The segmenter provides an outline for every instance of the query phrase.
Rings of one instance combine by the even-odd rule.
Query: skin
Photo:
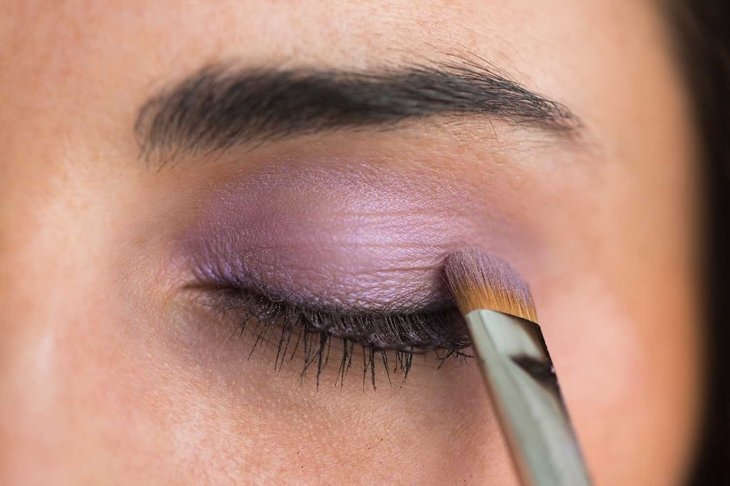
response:
[[[508,259],[530,284],[571,415],[596,484],[678,484],[692,458],[701,389],[701,317],[697,279],[696,148],[690,107],[661,13],[653,3],[631,0],[479,1],[467,2],[271,2],[264,7],[260,2],[8,2],[0,24],[0,309],[0,484],[185,484],[390,482],[408,484],[516,484],[516,477],[474,361],[449,360],[440,370],[434,357],[418,359],[403,387],[379,374],[377,390],[363,386],[356,362],[342,387],[333,387],[337,366],[324,370],[318,390],[310,373],[300,385],[300,363],[294,361],[274,372],[275,342],[249,356],[252,340],[235,332],[235,323],[206,307],[186,287],[194,278],[200,240],[222,233],[246,245],[251,212],[235,211],[236,204],[251,203],[261,167],[282,171],[278,189],[263,206],[275,228],[296,227],[286,235],[308,263],[312,257],[353,288],[309,286],[307,272],[291,278],[300,287],[336,300],[355,296],[360,305],[379,305],[409,284],[428,294],[406,271],[368,295],[356,274],[400,262],[386,245],[374,250],[385,229],[423,220],[422,232],[409,233],[409,256],[432,265],[460,245],[479,246]],[[208,161],[191,156],[159,171],[141,161],[132,129],[139,106],[162,86],[210,62],[233,59],[241,65],[308,65],[357,69],[445,54],[470,52],[493,63],[531,89],[563,103],[584,120],[587,135],[581,147],[535,131],[478,118],[461,124],[416,123],[388,131],[335,132],[234,150]],[[353,180],[372,169],[387,181],[408,181],[404,193],[378,183],[374,193],[318,178],[328,197],[308,197],[302,208],[317,208],[305,226],[291,216],[287,183],[312,174],[332,174],[333,162]],[[352,214],[370,211],[351,250],[337,245],[338,236],[352,236]],[[455,202],[441,195],[425,206],[434,183],[464,192]],[[251,238],[282,238],[285,232],[251,233]],[[439,253],[423,250],[436,241]],[[302,242],[310,230],[315,242]],[[334,252],[316,253],[329,244]]]
[[[242,174],[246,184],[234,182],[212,198],[214,202],[202,210],[200,227],[188,236],[189,246],[180,251],[192,255],[203,273],[214,273],[211,268],[228,267],[224,273],[234,278],[241,274],[255,288],[262,287],[275,296],[284,296],[298,303],[311,302],[348,309],[377,310],[385,306],[392,310],[411,310],[438,306],[448,299],[441,272],[445,253],[470,243],[517,253],[511,241],[518,240],[526,245],[538,238],[520,225],[520,236],[506,228],[507,222],[516,218],[506,207],[507,195],[494,175],[487,172],[470,181],[459,180],[455,173],[445,175],[437,160],[420,160],[416,165],[407,167],[397,157],[406,149],[400,149],[391,159],[381,152],[376,159],[362,154],[310,160],[304,156],[283,164],[266,156],[266,171]],[[395,141],[388,144],[390,150],[401,145]],[[408,180],[408,190],[403,189],[403,180]]]

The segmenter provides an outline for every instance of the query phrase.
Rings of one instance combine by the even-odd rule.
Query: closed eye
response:
[[[470,345],[470,338],[462,318],[455,307],[417,312],[397,313],[370,311],[338,311],[275,300],[257,291],[231,286],[201,283],[190,287],[203,292],[201,302],[233,320],[241,334],[249,330],[255,340],[252,352],[260,345],[273,342],[276,347],[275,370],[298,355],[303,355],[304,365],[303,374],[312,367],[316,369],[317,383],[324,367],[330,364],[330,352],[334,341],[339,349],[338,381],[341,383],[352,364],[353,355],[361,353],[364,365],[363,377],[369,374],[375,387],[375,365],[380,361],[389,379],[392,372],[401,373],[404,380],[411,367],[413,355],[433,351],[440,360],[453,356],[466,356],[462,351]]]

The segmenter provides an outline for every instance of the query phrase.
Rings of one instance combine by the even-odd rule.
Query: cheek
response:
[[[691,303],[691,291],[681,291],[686,285],[662,284],[650,276],[633,283],[618,268],[611,270],[595,266],[590,269],[578,267],[573,269],[578,274],[569,281],[542,282],[534,288],[541,305],[540,318],[571,414],[592,470],[597,477],[612,478],[619,484],[627,482],[631,474],[671,457],[675,464],[683,464],[691,447],[699,391],[697,329],[700,323]],[[636,302],[635,294],[644,292],[646,300]]]
[[[436,371],[433,361],[417,364],[404,387],[380,381],[377,392],[364,387],[357,369],[347,376],[344,387],[334,386],[334,376],[326,374],[318,390],[311,379],[299,383],[301,367],[292,362],[278,373],[273,370],[274,349],[264,347],[248,360],[251,341],[234,339],[222,323],[192,316],[186,312],[159,312],[161,299],[146,293],[146,302],[125,294],[125,301],[142,303],[115,312],[117,328],[127,328],[106,343],[107,348],[128,350],[109,362],[103,362],[105,378],[112,383],[87,411],[98,424],[106,422],[110,455],[116,446],[125,449],[125,467],[134,469],[143,466],[163,483],[172,478],[200,481],[286,481],[297,482],[303,478],[320,477],[339,482],[352,477],[365,478],[365,482],[402,481],[447,483],[451,479],[487,469],[492,477],[505,479],[497,484],[515,484],[509,459],[497,425],[487,405],[477,368],[453,361]],[[151,310],[148,302],[158,303]]]
[[[606,283],[588,274],[569,281],[556,283],[554,288],[543,290],[538,286],[535,292],[542,296],[545,304],[540,309],[540,321],[569,404],[576,407],[576,415],[586,412],[601,414],[596,408],[610,407],[632,395],[632,390],[645,381],[645,352],[635,317],[621,308],[621,304]]]
[[[217,482],[222,478],[246,478],[243,464],[257,469],[256,461],[261,451],[253,447],[250,437],[259,435],[260,421],[243,406],[244,401],[232,402],[215,385],[222,379],[216,351],[230,336],[218,336],[221,340],[211,344],[210,331],[203,337],[193,334],[175,309],[177,304],[164,292],[165,285],[153,285],[137,272],[138,279],[109,282],[106,288],[113,289],[114,299],[97,299],[77,318],[66,319],[73,324],[60,352],[58,375],[66,380],[55,408],[71,415],[64,420],[72,429],[58,436],[66,437],[64,465],[89,460],[98,470],[83,469],[94,477],[108,477],[114,474],[132,483]],[[201,368],[212,367],[217,374],[201,377]],[[236,385],[241,390],[251,391],[250,385],[239,381]],[[238,369],[238,376],[246,370]]]

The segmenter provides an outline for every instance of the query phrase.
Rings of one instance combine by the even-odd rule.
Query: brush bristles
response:
[[[526,283],[512,268],[507,262],[497,257],[475,250],[461,250],[448,255],[445,264],[445,277],[451,293],[461,312],[465,315],[471,311],[483,309],[493,310],[532,321],[537,322],[536,312],[530,291]]]

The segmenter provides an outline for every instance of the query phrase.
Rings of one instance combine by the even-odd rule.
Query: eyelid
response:
[[[183,257],[189,260],[196,273],[210,280],[217,278],[238,281],[242,287],[260,289],[268,296],[281,297],[294,303],[324,302],[329,306],[377,309],[390,305],[404,311],[425,306],[437,307],[450,299],[440,275],[442,259],[459,241],[478,239],[479,234],[499,234],[475,212],[465,208],[465,196],[444,178],[437,180],[431,171],[399,170],[376,163],[357,162],[357,157],[335,164],[333,159],[269,160],[267,166],[227,181],[204,202],[194,224],[181,235]],[[459,204],[455,204],[456,194],[460,194]]]

